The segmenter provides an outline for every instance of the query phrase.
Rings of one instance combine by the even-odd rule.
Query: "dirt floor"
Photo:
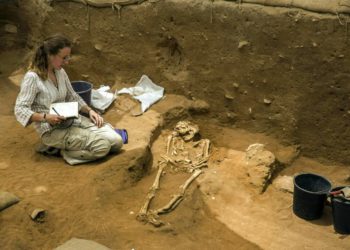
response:
[[[327,177],[334,186],[350,185],[349,122],[349,84],[350,79],[347,16],[312,13],[296,9],[276,8],[222,1],[176,0],[147,2],[141,5],[122,8],[120,19],[117,13],[109,8],[95,8],[76,3],[60,2],[50,6],[42,1],[0,1],[0,186],[0,190],[11,192],[20,198],[20,202],[0,212],[0,249],[53,249],[73,237],[92,240],[114,249],[349,249],[350,237],[334,233],[330,206],[326,207],[322,218],[313,222],[304,221],[293,214],[292,207],[293,194],[281,190],[276,181],[281,176],[291,177],[302,172],[311,172]],[[71,64],[66,68],[71,80],[89,80],[96,87],[107,83],[113,90],[134,86],[142,74],[146,74],[156,83],[165,88],[165,97],[140,116],[132,116],[132,110],[139,105],[128,96],[120,96],[104,115],[105,119],[118,128],[128,128],[129,142],[118,155],[111,155],[102,161],[71,167],[58,157],[40,155],[33,150],[40,140],[32,127],[24,128],[14,119],[13,110],[16,97],[32,51],[45,36],[60,31],[72,38],[74,44]],[[165,226],[157,227],[137,221],[136,216],[156,175],[158,163],[165,152],[167,137],[179,120],[190,120],[199,125],[201,137],[211,140],[211,154],[208,168],[189,188],[182,202],[172,213],[160,216]],[[284,165],[275,175],[262,195],[250,182],[246,172],[244,159],[248,145],[261,142]],[[165,204],[189,175],[169,172],[162,177],[159,193],[150,208],[156,208]],[[44,208],[47,212],[44,223],[36,223],[28,217],[35,208]]]

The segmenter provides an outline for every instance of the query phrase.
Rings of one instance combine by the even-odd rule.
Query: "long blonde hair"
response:
[[[56,34],[45,39],[41,45],[37,48],[28,69],[37,73],[40,78],[44,80],[48,79],[48,56],[51,55],[57,55],[61,49],[65,48],[66,47],[71,47],[71,42],[69,39],[62,35],[58,34]]]

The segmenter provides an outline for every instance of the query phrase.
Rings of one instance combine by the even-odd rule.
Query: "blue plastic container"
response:
[[[328,194],[331,189],[331,183],[325,178],[319,175],[309,173],[301,174],[294,177],[294,183],[293,206],[293,211],[297,216],[306,220],[313,220],[321,218],[326,200]]]
[[[115,132],[119,134],[121,137],[123,141],[123,144],[127,144],[128,142],[128,134],[126,129],[115,129]]]
[[[72,81],[71,83],[74,90],[86,103],[86,104],[90,106],[91,104],[91,91],[93,86],[91,83],[84,81]]]

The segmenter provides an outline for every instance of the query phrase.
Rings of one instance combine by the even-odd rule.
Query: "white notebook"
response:
[[[63,103],[55,103],[51,104],[49,114],[53,114],[63,116],[67,118],[78,118],[79,113],[78,106],[78,102],[65,102]]]

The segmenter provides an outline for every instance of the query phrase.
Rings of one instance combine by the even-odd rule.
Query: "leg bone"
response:
[[[166,154],[169,155],[170,155],[171,146],[172,144],[173,136],[171,135],[169,136],[168,137],[166,149]]]
[[[147,216],[147,212],[150,204],[155,195],[156,191],[159,189],[160,183],[160,179],[164,169],[166,165],[166,162],[160,162],[157,174],[155,180],[148,193],[146,197],[146,200],[144,204],[141,208],[137,216],[137,219],[141,221],[145,221]]]
[[[184,194],[188,187],[192,182],[194,180],[201,174],[203,173],[203,171],[198,169],[186,180],[186,182],[179,188],[181,189],[180,192],[173,197],[170,202],[163,207],[155,211],[154,213],[157,215],[171,212],[172,211],[176,208],[183,199]]]
[[[209,155],[210,141],[208,139],[204,139],[203,155],[205,157],[209,157]]]

